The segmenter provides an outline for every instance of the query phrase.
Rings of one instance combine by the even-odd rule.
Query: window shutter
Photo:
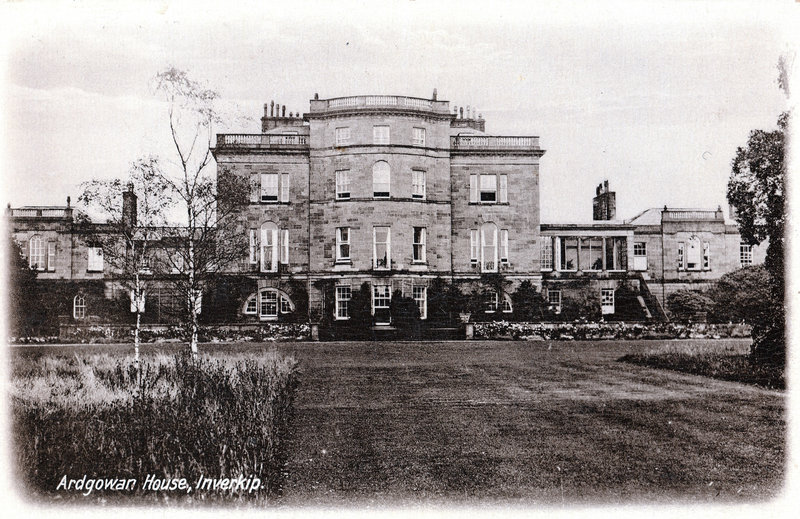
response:
[[[285,264],[289,263],[289,232],[286,228],[282,232],[282,258],[281,262]]]
[[[281,202],[289,202],[289,189],[290,185],[289,174],[285,173],[281,175]]]
[[[250,175],[250,184],[251,182],[250,191],[250,203],[258,203],[260,199],[260,192],[261,188],[260,183],[260,176],[257,172]]]
[[[252,265],[257,262],[258,243],[257,233],[256,229],[250,229],[250,249],[249,260]]]
[[[478,175],[472,174],[470,177],[470,202],[478,203]]]
[[[500,186],[499,203],[508,203],[507,188],[507,175],[500,175]]]

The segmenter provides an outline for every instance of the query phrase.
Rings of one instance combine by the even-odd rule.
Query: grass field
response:
[[[325,505],[375,506],[427,502],[514,502],[522,504],[617,503],[648,501],[750,501],[768,499],[779,493],[783,484],[786,428],[784,392],[619,362],[620,356],[653,348],[654,342],[471,342],[423,343],[284,343],[277,346],[300,362],[301,373],[289,443],[287,478],[280,502],[288,506]],[[261,351],[262,346],[244,345],[203,347],[212,356]]]

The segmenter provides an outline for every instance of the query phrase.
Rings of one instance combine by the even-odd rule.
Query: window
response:
[[[341,200],[346,200],[350,198],[350,179],[349,170],[340,170],[336,172],[336,199]]]
[[[477,264],[479,257],[479,249],[480,251],[479,242],[479,230],[474,229],[470,231],[470,255],[471,263]]]
[[[552,239],[549,237],[543,237],[540,246],[540,269],[544,271],[548,271],[552,270],[553,266],[553,254]]]
[[[496,175],[480,175],[480,202],[497,202],[497,182]]]
[[[419,310],[420,319],[426,319],[427,315],[427,287],[420,285],[414,285],[412,288],[412,294],[413,298],[416,303]]]
[[[261,272],[276,272],[278,267],[278,230],[276,224],[270,222],[266,222],[261,227],[260,247],[261,255]]]
[[[180,273],[184,271],[184,257],[183,253],[179,250],[172,252],[170,259],[171,265],[171,271],[174,275]]]
[[[250,229],[249,250],[249,263],[253,264],[257,263],[258,253],[258,238],[256,229]]]
[[[41,270],[45,270],[44,243],[41,236],[36,235],[31,238],[29,244],[29,267],[32,269]]]
[[[500,175],[499,180],[500,180],[499,199],[499,203],[508,203],[508,192],[507,179],[507,175]]]
[[[390,320],[391,285],[373,285],[373,312],[376,324],[389,324],[391,319]]]
[[[146,294],[142,291],[137,299],[135,290],[130,290],[130,311],[133,313],[144,313],[146,306]]]
[[[426,195],[426,172],[421,170],[412,170],[412,199],[425,199]]]
[[[348,262],[350,259],[350,227],[341,227],[336,229],[336,261]]]
[[[499,258],[501,263],[508,263],[509,259],[508,258],[508,230],[504,229],[500,231],[500,251]]]
[[[55,271],[55,242],[47,242],[47,270],[51,272]]]
[[[602,238],[581,238],[580,241],[581,245],[579,262],[581,270],[590,271],[599,271],[603,269],[603,261]]]
[[[289,174],[285,173],[281,175],[281,202],[288,203],[289,201],[289,189],[290,185]]]
[[[677,266],[678,270],[685,270],[685,258],[684,251],[685,247],[684,242],[678,242],[677,259]]]
[[[288,229],[283,229],[281,235],[282,233],[281,252],[281,261],[284,265],[288,265],[289,261],[289,238]]]
[[[279,175],[272,173],[261,173],[261,202],[278,202],[278,194]]]
[[[348,285],[336,285],[335,304],[336,319],[345,320],[350,318],[349,309],[349,302],[351,299],[351,287]]]
[[[422,227],[413,227],[413,262],[418,263],[425,263],[426,259],[426,228]]]
[[[503,292],[502,299],[502,312],[505,313],[512,313],[513,309],[510,296],[508,294],[504,293]]]
[[[76,319],[81,319],[85,318],[86,314],[86,306],[85,297],[82,295],[75,295],[73,302],[73,317]]]
[[[390,197],[390,168],[388,162],[384,161],[377,161],[373,167],[373,196],[376,198],[386,198]]]
[[[686,247],[686,270],[701,270],[703,252],[699,237],[693,235],[688,241]]]
[[[380,145],[386,145],[390,144],[390,129],[388,125],[377,125],[373,127],[373,144]]]
[[[608,270],[627,270],[627,242],[625,237],[610,237],[606,238],[605,267]]]
[[[486,223],[481,228],[481,259],[482,271],[487,272],[497,272],[497,226],[493,223]]]
[[[494,293],[487,294],[486,307],[485,313],[493,313],[497,311],[498,305],[498,295],[495,291]]]
[[[635,242],[633,246],[634,259],[634,263],[633,268],[638,271],[643,271],[647,270],[647,255],[646,242]]]
[[[751,266],[753,263],[753,256],[752,245],[740,244],[740,264],[742,267]]]
[[[390,227],[373,227],[373,239],[374,246],[373,248],[374,256],[373,269],[387,270],[391,268],[390,249]]]
[[[548,309],[556,314],[561,314],[561,290],[548,289],[547,293],[548,301]]]
[[[351,135],[349,127],[341,127],[335,129],[335,140],[336,146],[341,146],[350,144]]]
[[[257,306],[257,300],[255,295],[251,295],[247,300],[245,304],[244,313],[250,315],[255,315],[258,309]]]
[[[94,272],[103,272],[103,252],[101,247],[97,246],[88,246],[88,258],[87,271]]]
[[[601,289],[601,311],[603,315],[608,314],[612,314],[615,312],[614,295],[614,289]]]
[[[709,242],[703,242],[703,270],[710,270],[710,246]]]
[[[577,271],[578,253],[578,238],[572,237],[563,237],[559,239],[560,245],[560,260],[561,258],[560,270],[565,271]]]
[[[290,300],[286,296],[282,295],[280,297],[280,312],[283,314],[288,314],[292,312],[293,308]]]
[[[278,314],[278,292],[271,290],[260,292],[260,317],[265,318],[277,318]]]
[[[425,128],[418,128],[416,126],[413,130],[413,135],[412,144],[416,146],[425,146],[426,131]]]
[[[188,302],[190,307],[194,305],[195,313],[200,314],[202,309],[202,290],[199,289],[189,290],[188,297]]]

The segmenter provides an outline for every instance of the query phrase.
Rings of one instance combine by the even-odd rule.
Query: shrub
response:
[[[14,367],[12,404],[14,452],[22,480],[31,492],[61,499],[112,498],[262,500],[279,494],[284,476],[287,428],[297,376],[295,360],[270,352],[256,360],[194,361],[188,356],[148,358],[143,364],[141,380],[131,361],[113,363],[108,357],[97,355],[87,361],[64,357],[42,357]],[[160,478],[186,478],[192,486],[200,475],[211,478],[257,477],[265,484],[264,490],[252,493],[161,493],[142,490],[143,479],[151,473]],[[89,477],[135,478],[138,486],[129,493],[98,491],[89,496],[55,490],[64,474],[69,478]]]
[[[680,290],[671,294],[667,298],[667,308],[672,318],[682,322],[686,322],[695,319],[698,313],[708,312],[712,305],[711,299],[705,295],[697,291],[685,290]]]
[[[769,311],[770,292],[769,283],[769,274],[763,266],[750,266],[733,271],[721,277],[715,284],[708,294],[712,301],[710,315],[712,322],[745,322],[749,324],[754,324],[766,318]]]
[[[517,288],[511,296],[513,307],[513,316],[515,321],[538,321],[542,320],[547,304],[542,295],[529,280],[524,280]]]

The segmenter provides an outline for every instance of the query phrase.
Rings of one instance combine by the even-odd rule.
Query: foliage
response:
[[[54,332],[54,327],[48,321],[41,291],[36,279],[36,271],[30,268],[22,253],[20,246],[14,239],[9,238],[7,244],[7,263],[6,267],[8,287],[7,297],[8,305],[7,313],[8,317],[8,332],[15,336],[25,336],[40,335]]]
[[[554,320],[561,320],[572,321],[576,320],[591,321],[599,320],[601,316],[600,299],[596,291],[588,290],[579,290],[581,291],[566,292],[562,299],[562,306],[560,314],[552,316]]]
[[[513,318],[518,321],[538,321],[542,320],[547,304],[542,295],[529,280],[524,280],[517,288],[511,296],[513,307]]]
[[[751,132],[746,146],[738,148],[732,163],[732,170],[728,185],[727,199],[736,210],[736,216],[744,242],[752,244],[768,241],[765,266],[770,278],[770,308],[766,313],[766,318],[754,324],[753,357],[755,361],[785,364],[784,269],[785,186],[786,169],[784,157],[786,148],[785,144],[789,121],[789,113],[783,113],[778,120],[777,129],[772,131],[756,130]]]
[[[675,292],[667,296],[666,305],[668,310],[672,318],[681,322],[685,322],[695,320],[698,313],[707,312],[711,309],[713,302],[710,298],[701,292],[683,289]]]
[[[559,323],[517,322],[495,321],[474,324],[474,337],[481,339],[546,340],[615,340],[660,339],[744,338],[749,337],[752,329],[749,325],[735,324],[715,324],[696,323],[687,325],[672,322],[654,323],[637,323],[611,322],[591,323],[581,322]]]
[[[267,351],[256,360],[194,361],[187,356],[146,358],[139,381],[132,362],[114,362],[107,356],[94,355],[85,360],[75,356],[41,358],[16,363],[12,377],[12,430],[17,466],[29,491],[52,498],[89,500],[128,497],[136,499],[212,499],[262,501],[279,494],[284,480],[288,429],[297,377],[296,361]],[[201,475],[212,478],[258,476],[266,489],[251,493],[197,492],[164,493],[142,490],[143,480],[149,473],[161,478],[186,477],[192,485]],[[96,491],[87,496],[55,490],[64,474],[71,476],[137,478],[137,489],[129,493]]]
[[[430,324],[436,326],[452,326],[459,322],[459,313],[464,311],[464,295],[456,284],[446,282],[442,277],[436,277],[431,283],[428,289],[428,314],[427,319]]]
[[[711,320],[715,322],[745,322],[752,325],[769,318],[767,314],[770,310],[770,303],[769,274],[762,265],[742,268],[726,274],[719,279],[708,293],[713,303],[711,309]]]
[[[417,305],[413,298],[401,296],[403,295],[398,289],[393,294],[390,304],[390,310],[392,318],[392,324],[402,331],[401,335],[416,337],[420,334],[420,313]]]
[[[613,314],[603,316],[605,320],[620,321],[636,321],[646,319],[646,315],[641,305],[638,300],[639,290],[627,282],[622,282],[616,289],[614,295],[615,310]]]

